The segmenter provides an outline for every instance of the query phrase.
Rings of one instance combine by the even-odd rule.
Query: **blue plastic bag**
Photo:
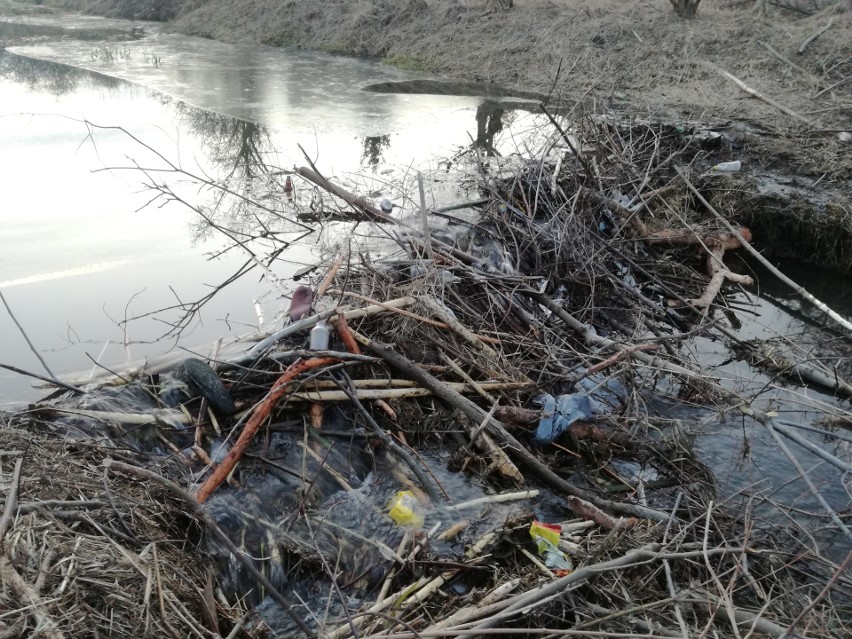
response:
[[[570,393],[555,398],[547,393],[535,399],[542,405],[542,414],[534,438],[537,443],[544,444],[552,442],[568,429],[574,422],[591,418],[599,409],[593,398],[585,392]]]

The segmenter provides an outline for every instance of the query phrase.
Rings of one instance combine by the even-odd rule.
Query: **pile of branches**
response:
[[[108,567],[136,577],[136,626],[125,620],[128,634],[158,627],[163,634],[262,636],[265,624],[240,617],[227,593],[205,598],[204,562],[181,564],[163,582],[162,563],[182,561],[162,536],[181,526],[167,516],[179,501],[226,555],[288,622],[266,622],[280,636],[443,638],[491,633],[596,636],[836,636],[850,617],[848,559],[833,557],[816,537],[794,521],[770,527],[756,519],[752,502],[718,500],[712,473],[693,456],[674,423],[652,408],[659,397],[745,416],[762,424],[780,442],[781,424],[692,361],[681,345],[697,333],[734,340],[717,316],[734,317],[722,287],[750,281],[726,267],[725,253],[747,244],[751,235],[716,212],[674,160],[699,158],[682,133],[596,122],[570,135],[552,119],[562,154],[524,163],[508,180],[483,171],[479,218],[473,221],[433,210],[450,224],[424,232],[434,217],[423,202],[420,230],[409,227],[306,167],[297,174],[326,190],[355,214],[383,226],[398,247],[379,258],[365,254],[338,255],[322,265],[322,278],[297,292],[288,325],[236,356],[210,360],[235,402],[233,411],[207,398],[178,410],[162,406],[162,381],[148,371],[132,383],[151,405],[130,415],[106,411],[90,398],[66,395],[27,417],[31,426],[69,419],[110,425],[111,447],[97,449],[108,472],[82,464],[93,485],[73,497],[99,501],[104,520],[81,514],[85,540],[113,554]],[[53,540],[25,516],[59,519],[50,505],[24,512],[10,496],[2,528],[3,566],[20,575],[25,586],[2,593],[18,606],[14,624],[51,624],[55,637],[62,617],[84,609],[58,603],[73,589],[62,585],[74,560],[75,533]],[[336,525],[327,498],[343,501],[366,493],[352,484],[353,458],[360,454],[396,467],[393,477],[411,490],[411,509],[445,513],[439,525],[393,524],[384,512],[368,532]],[[603,407],[549,438],[539,435],[545,415],[535,400],[543,393],[555,397],[586,393]],[[502,501],[545,499],[559,539],[541,556],[530,539],[530,528],[542,505],[496,518],[487,516]],[[470,504],[466,519],[445,480],[448,471],[473,477],[489,496]],[[115,448],[118,424],[146,424],[173,455],[134,439],[132,456]],[[277,432],[296,431],[302,466],[274,460]],[[655,470],[655,481],[619,474],[615,461],[637,462]],[[372,550],[371,565],[353,570],[353,536]],[[844,518],[822,501],[832,534],[850,537]],[[133,527],[128,520],[157,501],[150,528]],[[319,442],[342,435],[330,427],[331,413],[346,442],[345,452]],[[273,493],[257,490],[261,476],[282,477]],[[308,332],[318,337],[328,326],[332,338],[307,350]],[[234,502],[243,509],[242,528],[225,525],[234,518]],[[825,375],[823,381],[840,394],[849,384]],[[197,540],[183,532],[184,550],[192,557]],[[284,507],[277,503],[285,485],[295,498]],[[201,610],[187,608],[190,601],[213,601]],[[170,595],[185,587],[183,608]],[[114,495],[120,484],[128,491],[117,505]],[[55,444],[64,456],[77,448]],[[135,536],[147,544],[127,547]]]

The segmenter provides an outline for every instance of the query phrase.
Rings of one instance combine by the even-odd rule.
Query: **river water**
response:
[[[197,177],[232,180],[306,164],[302,148],[325,175],[345,184],[355,179],[378,201],[388,197],[402,215],[408,203],[394,185],[412,180],[416,170],[428,171],[476,138],[483,100],[476,97],[378,94],[359,90],[364,82],[412,79],[418,77],[374,62],[250,45],[239,46],[161,33],[155,25],[96,18],[31,14],[0,19],[0,41],[6,32],[26,41],[2,54],[0,80],[0,169],[4,195],[0,208],[0,291],[55,375],[92,372],[95,360],[111,369],[182,347],[207,349],[216,337],[247,334],[279,313],[292,275],[316,258],[315,237],[292,248],[264,277],[246,276],[219,292],[187,325],[179,338],[160,339],[181,316],[181,308],[149,313],[200,299],[236,271],[247,258],[232,251],[212,258],[227,239],[201,230],[195,213],[175,200],[149,203],[162,183],[194,202],[203,189],[198,180],[161,172],[146,176],[134,167],[164,168],[166,161]],[[0,316],[0,330],[4,336],[3,363],[34,372],[45,372],[4,309]],[[20,404],[43,395],[27,378],[0,369],[0,405]],[[430,203],[457,198],[458,185],[426,184]],[[294,240],[308,229],[293,224],[279,231]]]

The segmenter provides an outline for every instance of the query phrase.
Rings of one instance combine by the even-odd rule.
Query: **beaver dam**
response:
[[[800,291],[811,328],[807,336],[753,338],[753,274],[762,237],[753,227],[755,186],[746,171],[731,172],[731,146],[718,131],[596,116],[577,121],[548,115],[541,149],[499,158],[466,151],[447,164],[467,166],[467,201],[441,207],[428,205],[423,191],[437,176],[409,179],[401,213],[312,165],[290,170],[257,170],[217,183],[195,176],[201,192],[215,193],[215,208],[182,199],[270,280],[288,245],[276,236],[297,217],[335,232],[313,269],[302,275],[280,330],[172,365],[112,373],[95,384],[67,380],[45,400],[2,418],[3,513],[0,522],[0,623],[3,637],[444,637],[469,636],[688,637],[845,637],[852,617],[850,558],[850,327],[848,319]],[[699,437],[738,437],[743,466],[759,445],[788,480],[768,489],[759,479],[736,490],[693,450]],[[181,171],[162,156],[162,168],[146,168],[155,198],[179,198],[160,176]],[[727,368],[706,356],[708,344],[724,351]],[[832,259],[850,255],[847,240]]]

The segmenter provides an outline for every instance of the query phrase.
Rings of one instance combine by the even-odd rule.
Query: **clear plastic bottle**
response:
[[[328,350],[331,329],[327,321],[321,319],[310,332],[310,350]]]
[[[712,170],[716,172],[728,173],[740,171],[742,165],[740,160],[734,161],[722,162],[712,167]]]

